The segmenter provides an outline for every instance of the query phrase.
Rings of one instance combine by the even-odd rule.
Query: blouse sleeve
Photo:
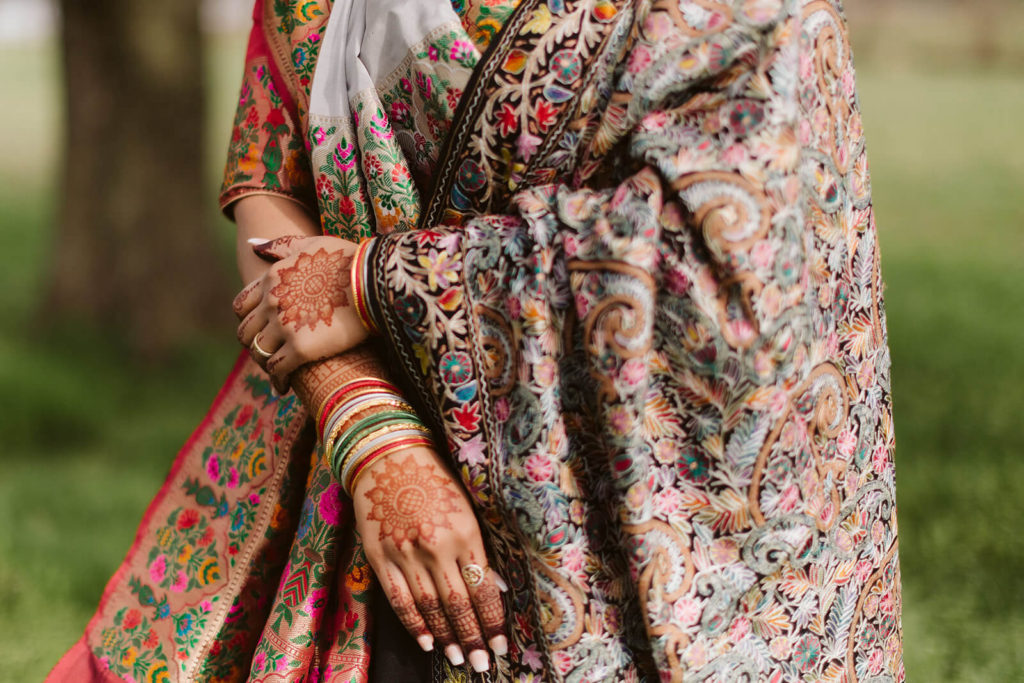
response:
[[[233,203],[242,197],[253,194],[272,194],[296,201],[315,214],[316,206],[310,162],[299,122],[284,96],[283,86],[275,80],[270,49],[264,34],[260,8],[258,2],[248,45],[244,73],[231,135],[219,203],[222,210],[231,218]]]

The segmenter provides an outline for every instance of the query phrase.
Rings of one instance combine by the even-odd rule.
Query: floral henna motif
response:
[[[400,463],[394,458],[384,459],[384,472],[375,471],[371,472],[376,485],[365,494],[373,506],[367,519],[380,522],[380,540],[390,539],[400,549],[407,541],[415,546],[421,541],[432,542],[437,528],[452,528],[450,516],[459,511],[456,501],[458,494],[451,488],[449,479],[438,472],[434,464],[419,465],[412,455]]]
[[[340,250],[331,252],[321,249],[311,255],[303,253],[299,255],[295,265],[279,269],[278,274],[280,281],[270,292],[278,301],[277,307],[282,311],[282,324],[293,325],[297,329],[307,326],[312,330],[320,323],[330,326],[335,309],[349,305],[346,291],[350,284],[350,266],[352,257]]]

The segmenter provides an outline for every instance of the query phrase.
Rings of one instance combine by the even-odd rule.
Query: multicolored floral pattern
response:
[[[420,218],[420,194],[433,186],[432,174],[465,87],[480,56],[518,4],[518,0],[458,0],[451,3],[460,22],[440,28],[409,49],[408,57],[370,92],[361,93],[351,104],[357,120],[321,120],[308,114],[312,78],[333,2],[326,0],[259,0],[253,14],[262,20],[250,41],[248,64],[220,198],[224,208],[248,193],[274,193],[294,199],[319,214],[324,233],[353,239],[415,227]]]
[[[173,471],[146,515],[138,541],[111,582],[84,638],[97,665],[126,681],[365,680],[368,672],[368,602],[373,586],[369,568],[353,536],[350,505],[314,448],[305,413],[294,397],[273,396],[267,379],[245,354],[206,419],[177,459]]]
[[[509,210],[508,200],[517,189],[567,179],[566,173],[574,170],[577,148],[584,139],[570,122],[600,110],[633,16],[629,1],[578,2],[527,0],[521,2],[488,58],[479,66],[477,77],[488,86],[477,89],[466,101],[465,108],[451,130],[451,147],[459,152],[448,156],[439,163],[437,185],[424,210],[425,225],[458,225],[470,216],[486,213],[503,213]]]
[[[179,456],[163,491],[157,496],[124,565],[113,578],[84,639],[92,664],[127,681],[364,681],[368,678],[370,618],[368,606],[376,584],[352,526],[350,507],[303,427],[307,417],[293,397],[274,397],[266,378],[253,363],[241,360],[203,424]],[[309,88],[332,3],[314,0],[258,0],[221,198],[222,206],[253,192],[285,196],[319,211],[326,232],[351,237],[413,227],[418,219],[419,203],[461,95],[487,38],[475,43],[456,21],[409,48],[409,54],[375,93],[364,93],[351,105],[359,120],[322,123],[308,120]],[[511,2],[488,0],[480,36],[494,35],[494,18]]]
[[[310,207],[314,206],[313,185],[309,171],[309,159],[302,135],[298,134],[300,122],[296,120],[298,112],[288,104],[293,98],[281,90],[273,75],[274,70],[272,49],[262,31],[254,30],[250,37],[245,71],[234,124],[232,130],[220,199],[222,209],[246,194],[259,193],[284,196]],[[315,31],[297,48],[307,70],[312,69],[319,40]],[[261,11],[262,4],[260,0],[255,11]]]

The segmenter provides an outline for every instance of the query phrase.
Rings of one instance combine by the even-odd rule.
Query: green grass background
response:
[[[986,71],[911,59],[889,60],[876,26],[859,76],[881,238],[893,361],[906,663],[910,682],[995,682],[1024,681],[1024,435],[1024,102],[1024,76],[1012,67]],[[53,238],[61,158],[59,69],[53,45],[0,48],[0,81],[4,94],[0,139],[6,163],[0,165],[0,661],[0,681],[37,682],[81,632],[107,580],[130,545],[136,525],[179,448],[203,414],[236,354],[227,311],[222,334],[189,346],[170,362],[154,368],[125,361],[116,341],[81,326],[42,336],[32,333],[32,322],[47,273],[47,250]],[[239,36],[214,40],[209,58],[210,128],[207,144],[212,208],[244,44]],[[211,227],[230,266],[230,227],[211,210]]]

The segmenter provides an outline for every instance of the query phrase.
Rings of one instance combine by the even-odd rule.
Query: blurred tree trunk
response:
[[[973,58],[982,66],[989,67],[999,58],[1000,54],[998,35],[999,18],[1002,11],[1007,6],[1000,0],[957,0],[963,16],[966,18],[971,36],[971,50]]]
[[[230,292],[205,219],[203,184],[203,138],[202,45],[199,27],[199,0],[61,0],[63,53],[66,84],[66,144],[63,159],[63,192],[49,293],[41,316],[45,321],[80,320],[124,337],[142,356],[159,357],[198,329],[228,325]]]

